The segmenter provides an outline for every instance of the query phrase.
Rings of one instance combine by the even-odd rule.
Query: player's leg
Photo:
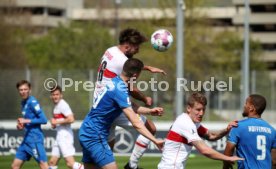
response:
[[[40,167],[40,169],[48,169],[49,167],[47,162],[47,158],[46,151],[44,147],[44,143],[42,142],[39,142],[35,143],[30,143],[29,146],[28,153],[31,154],[31,155],[36,161],[39,165]]]
[[[31,154],[29,154],[27,150],[28,148],[28,146],[24,143],[22,143],[19,147],[16,152],[15,158],[12,163],[11,168],[14,169],[20,169],[24,163],[26,161],[30,160],[31,156]]]
[[[115,135],[116,123],[113,123],[110,129],[108,137],[108,143],[112,151],[113,151],[113,150],[115,143]]]
[[[140,134],[137,138],[131,155],[129,161],[125,166],[125,169],[135,169],[139,168],[138,166],[138,162],[145,152],[150,142],[150,140],[145,137],[144,136]],[[154,124],[151,120],[147,119],[146,118],[146,121],[144,116],[140,117],[145,119],[141,119],[146,122],[145,123],[146,128],[154,135],[156,132],[156,128]]]
[[[49,169],[56,169],[59,167],[57,166],[60,159],[60,151],[57,141],[54,142],[56,143],[54,143],[52,148],[51,157],[49,161]]]
[[[20,169],[24,163],[25,161],[15,158],[12,163],[11,168],[14,169]]]
[[[75,161],[74,154],[75,156],[75,150],[73,137],[73,133],[67,132],[69,133],[63,133],[59,139],[57,139],[57,142],[59,146],[59,149],[61,153],[65,160],[67,167],[73,169],[83,169],[83,165]]]
[[[84,168],[82,164],[75,161],[75,160],[74,156],[69,156],[64,158],[66,162],[67,167],[71,168],[72,169],[83,169]]]

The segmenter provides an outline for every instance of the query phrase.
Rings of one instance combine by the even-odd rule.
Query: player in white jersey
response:
[[[108,83],[111,79],[121,74],[124,64],[128,58],[132,58],[135,54],[139,52],[139,48],[141,44],[147,40],[147,38],[143,36],[140,32],[135,29],[128,28],[120,32],[119,45],[107,49],[103,56],[102,55],[101,64],[98,70],[97,85],[98,86],[104,85],[104,83]],[[126,164],[125,169],[138,169],[138,162],[141,157],[144,153],[150,141],[142,135],[139,135],[136,141],[136,143],[131,156],[128,164]],[[113,126],[110,132],[109,139],[110,146],[113,147],[115,142],[115,127],[118,126],[125,128],[132,127],[131,123],[129,121],[123,113],[114,121]],[[130,90],[130,95],[136,99],[143,101],[147,106],[152,106],[152,101],[151,97],[148,97],[144,95],[137,89],[133,87],[129,87],[134,90]],[[149,131],[154,135],[156,131],[156,128],[153,122],[140,115],[140,120],[142,120]],[[149,66],[144,66],[144,70],[147,70],[154,73],[161,73],[166,74],[163,70],[153,67]]]
[[[199,93],[194,93],[189,97],[186,109],[187,113],[184,113],[177,117],[177,118],[170,129],[167,136],[163,150],[161,161],[158,165],[158,169],[181,169],[185,168],[186,161],[191,151],[193,146],[202,154],[210,158],[219,160],[223,160],[231,162],[243,159],[236,156],[226,156],[222,154],[207,146],[201,137],[211,141],[217,140],[223,137],[229,132],[231,128],[237,126],[237,121],[230,122],[226,129],[219,131],[210,131],[201,125],[200,123],[202,119],[205,112],[205,107],[207,103],[207,99],[203,94]]]
[[[83,169],[83,165],[75,161],[74,157],[75,153],[74,140],[73,132],[70,124],[74,122],[74,116],[70,107],[66,101],[62,98],[62,91],[60,86],[55,86],[51,91],[51,98],[55,106],[53,110],[53,117],[51,121],[52,128],[55,128],[57,132],[56,139],[54,144],[52,148],[51,158],[49,162],[50,169],[57,169],[58,162],[60,159],[61,155],[62,155],[66,162],[67,167],[73,169]]]

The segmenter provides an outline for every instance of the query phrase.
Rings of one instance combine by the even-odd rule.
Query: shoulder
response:
[[[28,100],[27,101],[28,104],[37,104],[38,102],[38,100],[33,96],[29,96]]]
[[[194,124],[193,122],[187,113],[182,113],[182,114],[178,116],[174,123],[174,125],[179,126],[181,126],[185,128],[196,128],[195,122]]]

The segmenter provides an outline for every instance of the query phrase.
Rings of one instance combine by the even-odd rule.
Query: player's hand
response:
[[[145,66],[144,69],[148,70],[153,73],[163,73],[161,74],[166,75],[166,72],[163,70],[155,67],[149,66]]]
[[[231,121],[228,125],[226,129],[228,133],[233,127],[237,127],[238,125],[238,120],[233,120],[235,121]]]
[[[164,140],[157,139],[155,142],[155,145],[159,148],[157,149],[162,150],[164,145]]]
[[[56,128],[57,123],[56,119],[53,118],[49,121],[51,122],[51,126],[53,129]]]
[[[17,127],[18,130],[23,130],[24,128],[24,124],[20,123],[18,123],[16,127]]]
[[[230,155],[229,160],[226,161],[230,164],[234,164],[235,161],[243,161],[244,159],[245,158],[241,158],[237,156],[231,156]]]
[[[144,99],[144,102],[146,106],[152,106],[153,102],[152,98],[151,97],[147,97],[147,95]]]
[[[150,112],[151,115],[154,116],[162,116],[163,114],[163,108],[161,107],[154,107],[156,108],[152,108]]]

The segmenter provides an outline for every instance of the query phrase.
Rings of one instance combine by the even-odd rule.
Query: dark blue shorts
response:
[[[82,142],[80,138],[82,149],[83,147],[83,153],[82,162],[85,163],[92,163],[98,166],[98,167],[102,167],[110,163],[115,162],[115,161],[112,150],[110,148],[106,140],[96,141]]]
[[[18,159],[25,161],[29,161],[32,156],[38,163],[43,162],[47,162],[47,158],[45,149],[43,143],[37,142],[39,143],[29,143],[23,142],[19,147],[17,150],[15,157]]]

